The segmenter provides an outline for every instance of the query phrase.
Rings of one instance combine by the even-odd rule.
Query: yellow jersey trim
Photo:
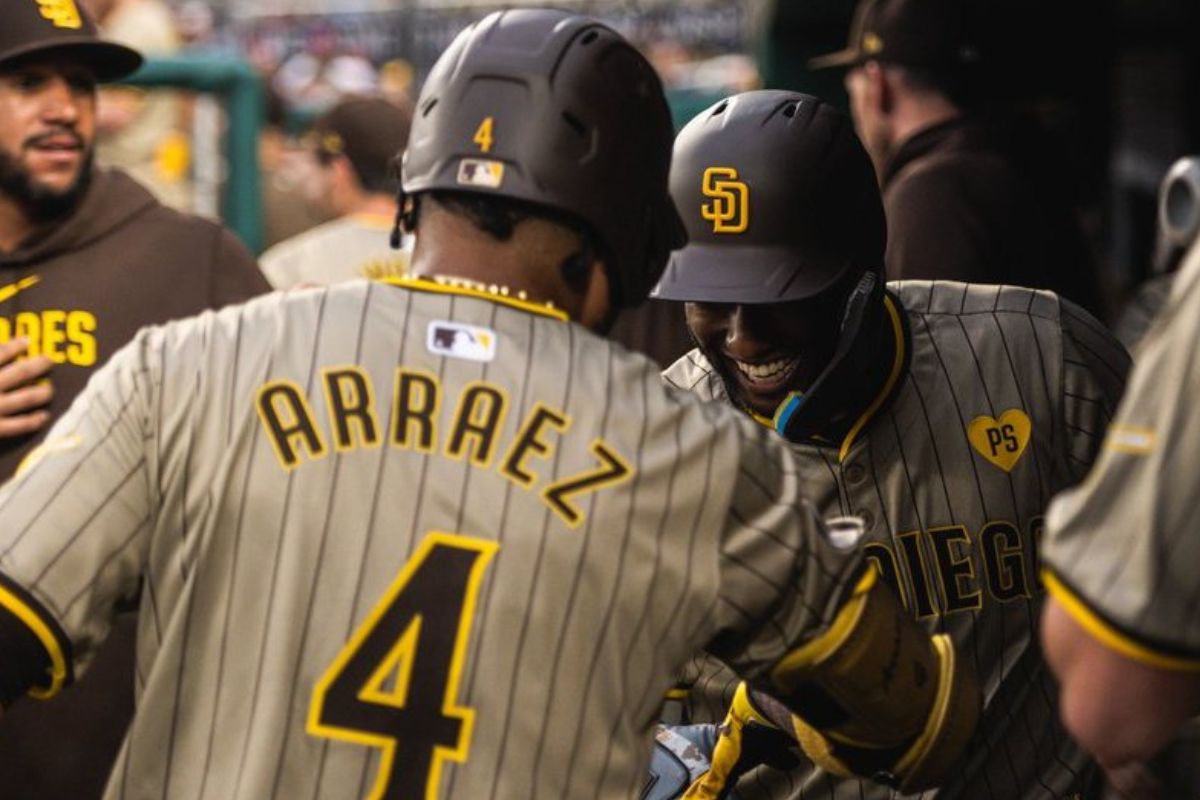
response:
[[[1042,580],[1048,592],[1081,627],[1100,643],[1123,656],[1147,665],[1168,670],[1190,672],[1200,672],[1200,660],[1161,653],[1131,638],[1103,619],[1049,570],[1042,569]]]
[[[842,443],[839,454],[839,463],[845,460],[856,438],[879,410],[890,395],[901,375],[906,357],[906,346],[902,321],[899,313],[891,296],[884,294],[884,304],[891,322],[896,345],[892,369],[882,389],[853,425]]]
[[[875,567],[866,569],[852,591],[851,597],[843,606],[828,629],[822,634],[787,654],[772,671],[771,676],[780,685],[790,684],[789,677],[795,672],[807,669],[821,662],[843,647],[850,634],[854,631],[866,605],[867,596],[877,582],[880,573]],[[787,685],[788,690],[795,688]]]
[[[1151,453],[1155,449],[1157,438],[1157,433],[1154,429],[1143,427],[1116,424],[1111,427],[1105,440],[1104,446],[1106,450],[1137,455],[1145,455]]]
[[[379,282],[419,291],[474,297],[497,303],[521,310],[541,315],[562,321],[569,321],[567,312],[543,304],[469,288],[445,285],[418,277],[396,276],[389,276],[379,279]]]
[[[25,625],[36,637],[42,645],[50,659],[51,664],[49,674],[50,682],[48,687],[30,689],[29,695],[37,699],[49,699],[58,693],[65,683],[68,675],[67,660],[58,640],[40,613],[2,585],[0,585],[0,606],[7,610]]]

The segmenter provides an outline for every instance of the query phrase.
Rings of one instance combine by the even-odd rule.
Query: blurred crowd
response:
[[[405,110],[413,101],[423,69],[464,21],[485,12],[468,6],[437,17],[427,41],[417,41],[407,27],[415,18],[363,14],[275,16],[245,20],[234,19],[223,6],[201,0],[85,0],[106,35],[154,58],[236,59],[249,64],[263,78],[265,119],[260,142],[264,244],[267,248],[341,215],[329,202],[329,186],[314,149],[314,122],[346,98],[375,98]],[[194,95],[182,90],[110,88],[101,95],[99,162],[128,170],[170,206],[205,213],[216,211],[196,204],[190,155],[198,144]],[[750,16],[742,10],[716,9],[710,16],[684,17],[671,12],[667,21],[648,22],[638,14],[610,22],[629,27],[669,88],[678,94],[683,116],[698,111],[716,97],[757,87],[761,80],[755,60],[746,53]]]

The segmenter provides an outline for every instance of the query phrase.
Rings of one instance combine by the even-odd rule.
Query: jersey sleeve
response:
[[[149,366],[156,330],[144,331],[98,371],[39,447],[31,452],[12,479],[0,491],[0,632],[0,701],[7,702],[27,691],[37,697],[49,697],[72,679],[73,664],[85,665],[108,631],[115,605],[136,595],[153,519],[152,468],[145,444],[152,412],[154,371]]]
[[[211,267],[211,288],[210,307],[216,309],[232,303],[239,303],[270,291],[272,287],[264,276],[254,258],[242,243],[227,230],[222,228],[219,232]]]
[[[1200,670],[1200,615],[1194,613],[1200,592],[1200,503],[1195,502],[1200,490],[1200,415],[1196,410],[1194,388],[1200,384],[1200,366],[1195,343],[1200,332],[1200,252],[1192,253],[1189,274],[1182,275],[1168,307],[1140,348],[1127,393],[1121,402],[1094,469],[1081,486],[1058,497],[1047,514],[1047,539],[1043,552],[1047,587],[1065,609],[1098,640],[1124,654],[1155,666]]]
[[[720,587],[717,605],[718,635],[707,649],[748,679],[759,678],[792,650],[826,631],[861,574],[862,556],[856,542],[847,542],[844,548],[835,547],[814,507],[803,497],[798,471],[788,447],[775,433],[745,417],[737,420],[746,433],[720,550]]]
[[[1067,470],[1073,484],[1082,481],[1097,458],[1123,392],[1130,368],[1130,359],[1123,346],[1101,323],[1080,307],[1064,299],[1061,303],[1061,322],[1063,334],[1063,371],[1061,403],[1065,425]]]

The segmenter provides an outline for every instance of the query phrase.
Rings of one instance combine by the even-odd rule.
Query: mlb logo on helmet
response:
[[[457,179],[458,185],[497,189],[503,184],[504,164],[498,161],[481,159],[464,159],[460,162]]]
[[[444,356],[480,362],[489,362],[495,359],[497,338],[496,334],[489,329],[447,321],[436,321],[429,324],[427,338],[427,346],[430,352]]]

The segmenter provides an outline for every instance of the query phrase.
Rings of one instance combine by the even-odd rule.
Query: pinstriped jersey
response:
[[[1155,666],[1194,670],[1200,663],[1200,620],[1196,613],[1200,590],[1196,569],[1200,524],[1196,499],[1200,470],[1195,444],[1200,438],[1200,417],[1195,407],[1200,370],[1196,357],[1197,325],[1200,320],[1200,250],[1193,248],[1175,281],[1167,303],[1136,351],[1136,367],[1099,461],[1085,484],[1059,498],[1051,508],[1046,556],[1051,588],[1064,607],[1090,632],[1127,655]]]
[[[115,601],[140,591],[137,712],[105,797],[261,800],[268,798],[629,798],[640,785],[659,699],[689,655],[705,645],[751,675],[762,675],[792,646],[823,629],[855,575],[859,556],[829,546],[816,513],[802,501],[793,456],[776,438],[735,411],[662,386],[656,366],[543,308],[418,281],[358,283],[275,296],[144,332],[100,373],[22,474],[0,492],[0,645],[0,688],[22,673],[13,652],[49,654],[50,669],[34,692],[54,691],[103,639]]]
[[[1094,457],[1120,393],[1129,360],[1120,345],[1089,315],[1052,294],[1017,288],[941,282],[891,283],[885,303],[903,347],[888,356],[901,373],[890,400],[835,446],[793,445],[809,493],[825,518],[856,516],[868,530],[863,550],[899,592],[909,610],[933,632],[950,632],[960,652],[972,660],[985,685],[985,711],[960,777],[930,796],[992,800],[1074,797],[1088,779],[1089,763],[1058,725],[1052,686],[1035,637],[1042,594],[1036,568],[1044,508],[1056,492],[1081,480]],[[869,782],[839,781],[807,765],[787,774],[762,768],[741,780],[740,797],[890,798],[896,793]],[[695,720],[719,720],[737,679],[713,661],[697,660],[685,674]],[[722,381],[699,351],[693,351],[664,373],[667,381],[708,398],[727,399]]]

